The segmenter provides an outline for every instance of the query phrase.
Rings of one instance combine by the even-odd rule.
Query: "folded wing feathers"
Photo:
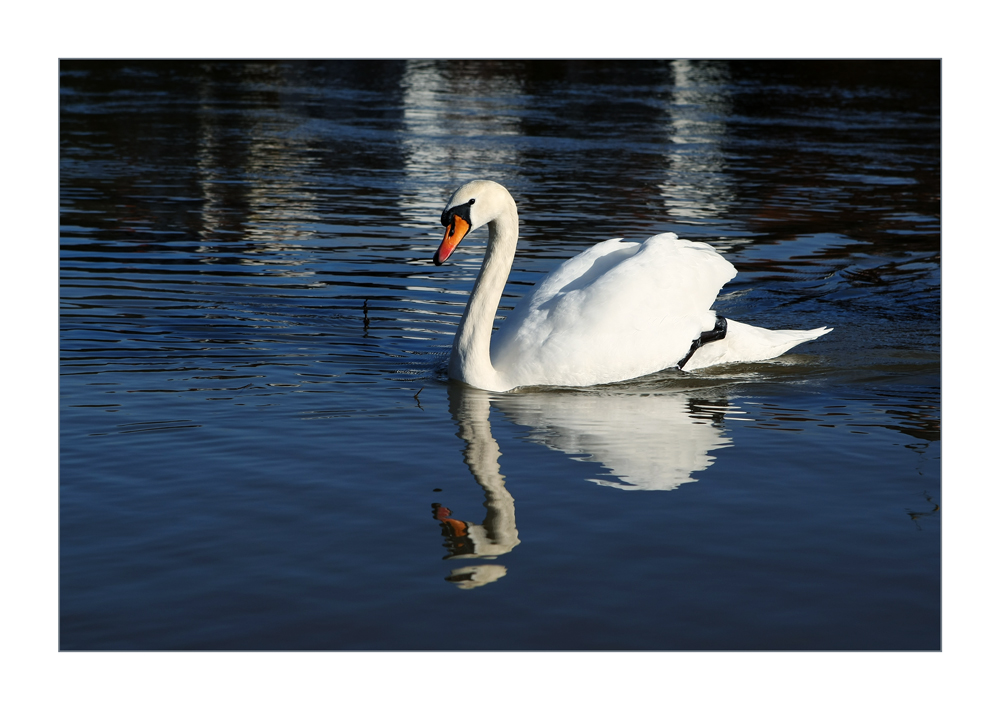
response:
[[[654,236],[640,244],[611,240],[598,244],[564,263],[523,300],[495,334],[491,350],[494,366],[511,373],[519,369],[527,382],[543,373],[577,379],[579,384],[629,378],[670,366],[685,354],[692,340],[715,323],[711,307],[721,287],[737,274],[736,269],[709,245],[677,239],[673,233]]]

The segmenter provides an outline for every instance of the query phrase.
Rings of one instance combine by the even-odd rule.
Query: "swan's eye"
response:
[[[442,225],[446,227],[450,225],[452,218],[456,215],[461,218],[466,222],[471,223],[471,218],[470,213],[471,207],[475,202],[474,198],[463,204],[445,210],[442,214],[441,221]]]

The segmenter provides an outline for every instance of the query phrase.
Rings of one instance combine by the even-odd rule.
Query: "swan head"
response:
[[[507,210],[513,208],[516,215],[513,199],[505,188],[498,183],[486,180],[475,180],[459,188],[451,197],[441,216],[441,223],[446,229],[444,237],[433,258],[435,265],[443,264],[466,235],[481,226],[492,222]]]

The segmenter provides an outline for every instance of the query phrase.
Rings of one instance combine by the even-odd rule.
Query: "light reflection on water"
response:
[[[934,89],[913,84],[911,68],[800,67],[767,63],[416,62],[71,64],[63,73],[61,114],[62,644],[67,648],[931,648],[939,644],[939,118]],[[523,233],[500,316],[555,264],[601,239],[671,231],[716,245],[741,271],[717,301],[721,313],[766,328],[833,326],[834,332],[773,362],[727,366],[689,375],[669,371],[606,387],[488,394],[445,382],[444,362],[486,244],[480,234],[468,238],[447,268],[433,267],[441,207],[457,185],[476,176],[505,182],[518,201]],[[447,623],[457,635],[428,641],[426,625]],[[661,603],[688,610],[681,618],[662,615]],[[437,533],[444,533],[445,560],[435,559]],[[548,614],[555,591],[563,594],[558,615]],[[452,586],[470,590],[456,606]]]

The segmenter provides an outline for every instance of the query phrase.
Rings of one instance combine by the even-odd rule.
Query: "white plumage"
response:
[[[475,180],[454,193],[441,218],[448,230],[435,256],[435,263],[443,263],[467,233],[486,223],[490,230],[484,261],[456,334],[449,366],[449,376],[484,390],[503,391],[526,385],[584,386],[626,380],[675,366],[685,357],[696,338],[715,327],[716,315],[711,307],[722,286],[736,275],[737,271],[710,245],[678,239],[673,233],[663,233],[638,244],[614,239],[597,244],[560,265],[519,302],[494,337],[492,329],[496,311],[512,263],[518,234],[517,206],[505,188],[496,182]],[[725,338],[700,346],[682,368],[687,371],[720,363],[769,359],[828,332],[828,328],[771,331],[729,320]]]

